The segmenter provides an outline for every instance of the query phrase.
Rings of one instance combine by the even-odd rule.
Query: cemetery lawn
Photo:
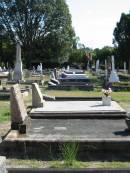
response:
[[[4,101],[0,100],[0,136],[2,136],[6,134],[10,128],[10,114],[9,105],[9,101]]]
[[[26,160],[18,159],[7,159],[6,164],[8,168],[66,168],[66,166],[64,162],[65,161],[50,161],[34,160],[28,160],[24,159]],[[69,167],[72,168],[128,168],[130,166],[130,162],[111,161],[111,162],[104,161],[104,162],[97,161],[83,162],[79,161],[75,161],[72,163],[74,164]]]
[[[65,91],[47,90],[43,89],[42,92],[44,94],[48,94],[48,95],[60,97],[60,96],[65,97],[71,96],[76,97],[101,97],[102,95],[102,94],[101,90],[97,89],[96,89],[93,91],[87,91],[73,90]],[[117,91],[119,92],[112,92],[112,94],[111,95],[113,100],[117,101],[120,105],[121,106],[125,109],[128,110],[130,110],[130,91],[119,91],[121,92]]]
[[[69,96],[78,97],[101,97],[102,95],[102,94],[101,90],[97,89],[96,89],[93,91],[86,91],[74,90],[64,91],[52,90],[48,90],[44,88],[41,88],[43,94],[48,94],[48,95],[60,97],[60,96],[65,97]],[[111,97],[112,95],[112,99],[116,101],[125,109],[130,111],[130,91],[121,91],[119,92],[112,92]],[[1,98],[0,103],[0,125],[1,127],[1,123],[9,123],[10,121],[10,101],[8,100],[2,100]],[[31,95],[28,95],[30,96],[24,98],[25,104],[27,106],[31,106]]]
[[[26,159],[12,159],[8,158],[7,161],[7,167],[15,168],[19,167],[24,168],[63,168],[65,167],[65,165],[63,161],[55,161],[29,160],[25,158]],[[93,161],[87,162],[74,161],[74,164],[70,167],[79,168],[125,168],[129,167],[130,163],[125,161],[121,162],[117,161],[105,162],[100,161],[98,162]],[[42,92],[43,94],[47,94],[53,96],[75,96],[73,97],[80,96],[84,97],[86,96],[90,97],[94,96],[94,97],[98,96],[100,97],[102,96],[101,89],[96,89],[93,91],[82,91],[78,90],[66,91],[60,91],[48,90],[44,88],[43,87]],[[0,136],[2,136],[6,134],[10,128],[10,101],[8,100],[0,100]],[[126,92],[112,92],[111,97],[112,95],[112,99],[117,101],[123,108],[130,111],[130,92],[128,91],[124,91]],[[32,105],[31,104],[31,97],[29,94],[29,97],[25,97],[24,101],[25,101],[26,106]]]
[[[9,122],[10,120],[10,111],[9,108],[10,110],[9,105],[10,107],[9,103],[10,105],[9,101],[4,101],[0,100],[0,123],[5,122]]]

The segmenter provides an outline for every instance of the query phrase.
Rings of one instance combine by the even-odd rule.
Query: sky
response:
[[[126,13],[127,15],[130,11],[130,0],[66,0],[67,3],[69,7],[70,13],[72,17],[72,25],[74,28],[76,34],[80,39],[80,43],[84,44],[86,47],[95,48],[101,48],[105,46],[113,46],[112,44],[113,36],[113,32],[117,22],[119,22],[121,15],[121,13]]]

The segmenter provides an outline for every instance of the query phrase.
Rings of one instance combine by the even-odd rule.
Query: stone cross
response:
[[[17,41],[16,48],[16,61],[14,71],[14,80],[18,82],[18,81],[23,80],[23,74],[22,67],[21,52],[21,45],[20,41]]]
[[[36,108],[37,107],[43,107],[45,102],[45,100],[43,100],[43,97],[39,87],[37,83],[33,83],[32,86],[32,106]]]
[[[16,84],[12,86],[10,92],[11,92],[10,95],[10,100],[11,116],[11,128],[15,130],[17,130],[20,123],[21,125],[25,120],[27,116],[27,112],[24,104],[23,97],[21,93],[20,88],[18,84]]]

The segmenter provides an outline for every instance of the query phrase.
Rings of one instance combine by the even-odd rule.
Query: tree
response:
[[[19,37],[23,45],[24,57],[25,62],[29,67],[31,60],[35,59],[42,62],[47,61],[56,62],[60,62],[64,61],[68,58],[68,54],[72,46],[73,42],[73,38],[75,34],[71,25],[71,18],[68,7],[65,0],[0,0],[0,24],[2,24],[4,28],[8,33],[11,40],[15,43],[15,37]]]
[[[117,24],[114,30],[114,41],[113,39],[114,44],[117,49],[117,53],[119,60],[125,61],[124,60],[128,62],[129,66],[129,73],[130,71],[130,14],[126,14],[122,13],[120,20]]]

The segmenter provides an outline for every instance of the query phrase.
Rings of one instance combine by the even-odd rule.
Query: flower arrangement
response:
[[[106,89],[108,90],[104,89],[102,89],[102,93],[107,97],[111,94],[112,91],[111,88]]]

